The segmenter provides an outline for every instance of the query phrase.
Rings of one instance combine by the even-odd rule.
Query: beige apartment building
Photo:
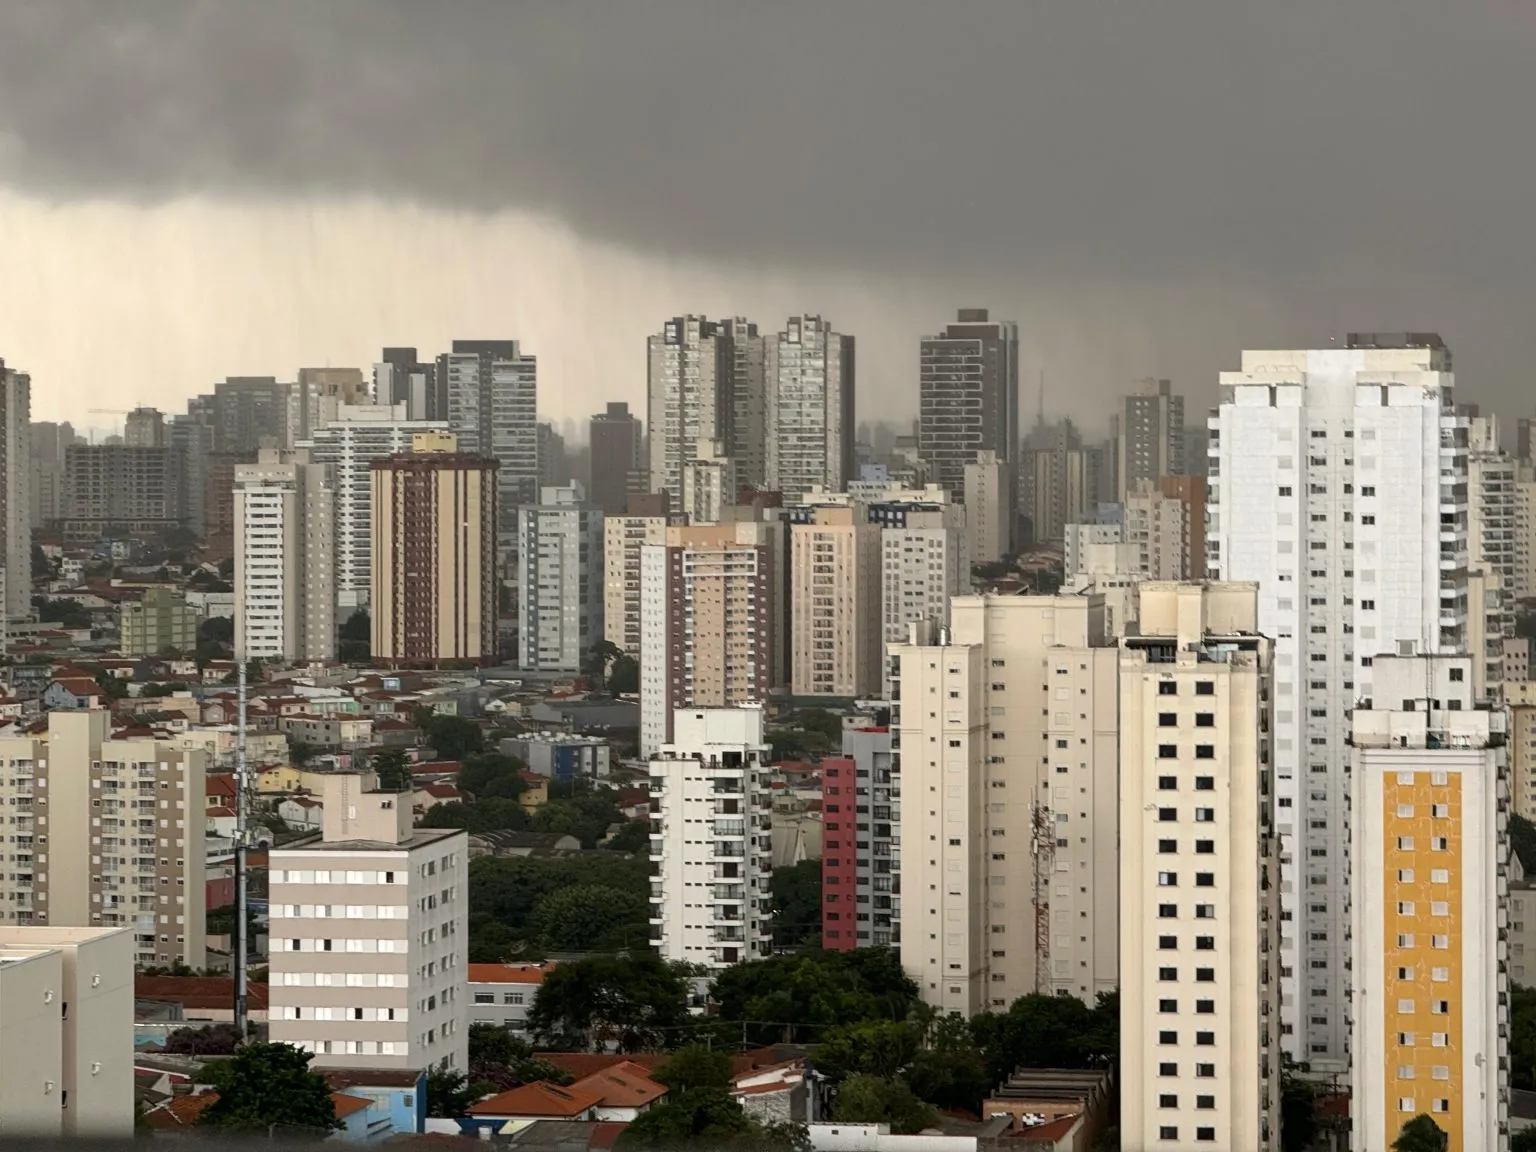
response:
[[[627,514],[607,517],[603,525],[604,571],[604,638],[638,660],[641,648],[641,550],[644,545],[665,543],[668,520],[665,496],[641,498],[656,505],[638,504],[632,497]]]
[[[0,1142],[31,1138],[130,1139],[134,1132],[134,944],[128,928],[49,927],[0,925]]]
[[[664,542],[641,547],[641,753],[648,756],[674,738],[674,714],[678,708],[724,708],[764,702],[777,684],[773,640],[780,626],[776,618],[782,598],[777,593],[780,566],[766,524],[747,522],[667,528]]]
[[[1012,472],[1008,464],[999,458],[996,452],[984,449],[977,453],[977,459],[964,465],[964,498],[969,555],[973,564],[994,563],[1011,551],[1013,530]]]
[[[153,657],[166,652],[191,653],[195,651],[202,617],[197,609],[188,604],[184,595],[168,587],[158,586],[146,589],[141,600],[124,602],[120,609],[120,650],[125,657]]]
[[[413,451],[377,460],[372,464],[372,534],[371,637],[373,658],[389,663],[432,664],[448,662],[491,664],[497,659],[498,612],[497,539],[497,461],[458,452],[456,438],[447,433],[423,433],[413,437]]]
[[[462,830],[413,828],[411,794],[379,791],[376,775],[365,773],[327,776],[321,834],[271,851],[270,912],[269,1038],[313,1053],[315,1067],[418,1069],[443,1064],[460,1070],[467,1068],[467,973],[468,841]]]
[[[51,711],[45,736],[0,739],[0,804],[5,805],[4,870],[0,874],[0,927],[45,925],[56,928],[132,928],[133,961],[142,965],[206,965],[204,845],[206,752],[180,749],[169,741],[150,739],[112,740],[110,714],[103,710]]]
[[[1122,1146],[1135,1149],[1278,1149],[1280,1129],[1279,869],[1272,756],[1273,661],[1271,641],[1256,634],[1258,585],[1147,582],[1140,587],[1140,633],[1122,638],[1120,652],[1120,799],[1119,806],[1121,1051],[1120,1060]]]
[[[798,697],[869,697],[881,691],[881,528],[868,520],[866,505],[856,503],[796,508],[791,530],[790,596],[791,600],[791,692]]]
[[[900,959],[926,1001],[942,1011],[968,1015],[1005,1007],[1022,994],[1069,994],[1089,1002],[1118,986],[1117,739],[1117,653],[1105,632],[1103,596],[959,596],[952,603],[950,627],[914,624],[910,643],[890,646],[894,677],[892,725],[900,740],[893,770],[902,773]]]

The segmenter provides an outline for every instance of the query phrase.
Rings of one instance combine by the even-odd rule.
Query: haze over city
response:
[[[726,5],[679,0],[634,5],[364,2],[230,4],[62,0],[0,12],[0,230],[10,271],[0,285],[0,348],[38,381],[37,417],[63,418],[110,386],[113,409],[141,402],[172,409],[226,374],[291,375],[297,364],[367,364],[383,343],[444,347],[452,337],[517,335],[542,360],[544,415],[579,419],[609,398],[641,399],[645,335],[677,311],[769,317],[818,310],[861,340],[860,410],[895,416],[915,410],[915,346],[961,303],[1018,319],[1026,408],[1044,369],[1050,408],[1089,422],[1130,378],[1170,375],[1202,406],[1241,347],[1315,346],[1353,329],[1435,329],[1453,341],[1467,398],[1496,405],[1519,397],[1534,348],[1523,292],[1534,243],[1524,202],[1536,161],[1516,147],[1532,97],[1536,20],[1519,6],[1412,3],[920,4],[898,0]]]

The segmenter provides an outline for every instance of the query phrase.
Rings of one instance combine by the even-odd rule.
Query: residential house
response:
[[[238,821],[237,811],[233,808],[221,805],[208,808],[206,814],[206,835],[228,839],[234,838]]]
[[[578,837],[567,834],[503,830],[472,834],[469,839],[469,852],[471,857],[486,856],[512,856],[552,858],[577,854],[583,850]]]
[[[366,1121],[372,1130],[369,1139],[382,1139],[390,1135],[423,1132],[427,1114],[426,1095],[427,1072],[423,1070],[323,1068],[318,1070],[332,1091],[366,1099],[373,1103]]]
[[[372,723],[367,719],[343,714],[321,715],[300,713],[283,716],[278,727],[291,741],[307,744],[313,747],[330,749],[335,748],[354,749],[368,746],[372,741]]]
[[[647,1069],[633,1062],[627,1061],[594,1073],[569,1086],[573,1092],[590,1092],[598,1097],[594,1118],[600,1121],[628,1123],[660,1101],[667,1094],[667,1087],[649,1078]]]
[[[297,796],[280,801],[276,807],[276,813],[290,829],[297,831],[317,831],[321,829],[323,817],[323,802],[309,797]]]
[[[596,1112],[602,1097],[600,1093],[578,1089],[575,1084],[564,1087],[541,1081],[506,1091],[472,1105],[462,1126],[467,1134],[478,1135],[486,1131],[499,1136],[510,1135],[540,1120],[570,1121],[592,1121],[597,1119]]]
[[[98,682],[90,677],[79,676],[56,679],[51,682],[42,694],[42,707],[46,710],[79,710],[104,707],[107,695]]]
[[[821,1077],[810,1070],[804,1057],[744,1071],[732,1078],[730,1093],[748,1114],[764,1123],[815,1123],[828,1115],[826,1088]]]
[[[416,786],[413,801],[413,811],[419,820],[427,811],[440,804],[460,802],[464,799],[456,786],[450,783],[430,783]]]

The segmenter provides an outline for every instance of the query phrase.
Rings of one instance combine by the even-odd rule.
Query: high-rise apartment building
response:
[[[756,489],[766,487],[765,480],[767,464],[767,398],[766,365],[768,337],[759,335],[756,325],[741,317],[719,321],[719,330],[730,337],[730,423],[723,440],[725,454],[737,463],[739,484]]]
[[[0,1137],[8,1141],[67,1138],[75,1140],[132,1139],[135,1127],[134,1034],[134,950],[129,930],[94,927],[24,927],[0,925]]]
[[[1047,447],[1025,449],[1022,453],[1019,489],[1023,514],[1029,518],[1033,539],[1036,543],[1061,541],[1067,524],[1082,522],[1100,503],[1099,477],[1101,458],[1098,449],[1083,446],[1076,430],[1069,422],[1058,426]]]
[[[278,381],[272,377],[229,377],[215,385],[214,393],[208,401],[208,409],[215,432],[215,452],[253,454],[264,448],[290,448],[294,440],[291,394],[295,385]]]
[[[683,467],[681,517],[687,524],[716,524],[726,515],[725,510],[736,504],[741,488],[738,469],[734,460],[724,453],[724,443],[717,441],[700,441],[691,460]]]
[[[731,327],[693,314],[667,320],[660,333],[648,337],[648,409],[646,422],[649,444],[650,491],[667,491],[675,511],[681,508],[684,469],[694,458],[699,441],[722,441],[729,447],[733,439],[736,371],[736,354]]]
[[[338,606],[345,615],[368,603],[372,577],[372,463],[410,449],[416,434],[447,431],[447,421],[408,420],[406,403],[387,405],[336,405],[332,417],[299,446],[308,449],[312,461],[332,468],[335,492],[335,553]]]
[[[185,470],[179,449],[167,446],[143,447],[120,444],[73,444],[65,451],[68,489],[66,535],[79,539],[159,533],[187,523],[184,495]]]
[[[645,544],[665,544],[668,521],[665,495],[630,498],[627,514],[604,517],[604,638],[632,657],[641,659],[641,550]]]
[[[869,518],[879,526],[880,549],[881,653],[886,644],[906,642],[912,622],[931,620],[947,627],[951,598],[970,590],[970,563],[965,522],[966,508],[950,501],[942,489],[932,485],[933,500],[891,500],[869,505]]]
[[[468,662],[478,664],[494,663],[497,651],[498,593],[496,460],[459,452],[451,434],[425,433],[415,436],[412,451],[372,462],[373,556],[371,603],[372,655],[377,660],[412,663]]]
[[[629,412],[629,404],[622,402],[608,402],[605,412],[592,416],[589,422],[590,472],[589,494],[592,503],[601,508],[606,517],[623,515],[628,505],[630,476],[642,464],[643,438],[641,421]]]
[[[420,362],[416,347],[384,347],[379,362],[374,363],[372,401],[380,405],[405,405],[407,418],[413,420],[447,420],[446,380],[439,379],[436,363]]]
[[[168,651],[189,654],[196,651],[202,617],[196,609],[187,603],[185,594],[169,586],[153,586],[145,589],[141,600],[124,602],[120,609],[120,651],[126,657],[155,657]]]
[[[264,449],[256,464],[238,466],[235,471],[234,513],[235,601],[235,650],[238,659],[266,659],[282,661],[323,661],[335,658],[336,630],[333,476],[326,465],[311,463],[306,453]]]
[[[1202,579],[1207,573],[1206,536],[1208,484],[1202,463],[1202,475],[1165,476],[1158,483],[1158,489],[1164,497],[1179,501],[1183,506],[1183,518],[1187,555],[1183,563],[1184,579]]]
[[[764,472],[763,486],[793,500],[814,489],[844,491],[854,472],[855,338],[837,333],[823,317],[806,315],[789,318],[784,330],[765,339]]]
[[[1518,601],[1536,596],[1536,465],[1523,461],[1517,465],[1514,492],[1514,526],[1513,531],[1514,569],[1513,594]]]
[[[586,502],[584,487],[577,481],[567,486],[542,489],[540,504],[524,506],[520,511],[520,541],[517,549],[519,578],[519,660],[522,670],[578,672],[584,668],[593,647],[604,635],[604,519],[601,509]]]
[[[918,451],[930,469],[928,479],[958,495],[963,491],[965,466],[977,460],[981,451],[990,449],[1004,464],[1013,462],[1019,449],[1018,384],[1018,331],[1016,323],[990,320],[987,309],[960,309],[956,320],[937,335],[922,338],[920,349]]]
[[[185,526],[204,540],[204,557],[219,558],[221,547],[226,555],[232,538],[232,523],[225,519],[226,529],[223,538],[216,540],[210,526],[211,510],[222,501],[222,509],[227,511],[231,506],[233,482],[232,471],[221,478],[222,490],[215,488],[212,463],[215,459],[235,459],[231,457],[215,457],[215,429],[202,412],[175,415],[165,428],[164,442],[172,451],[180,470],[178,480],[181,498],[181,510]]]
[[[797,696],[828,697],[870,697],[881,690],[881,528],[870,520],[868,506],[853,503],[798,507],[791,510],[790,624],[791,628],[791,692]]]
[[[766,776],[770,750],[765,742],[761,707],[681,709],[674,720],[674,739],[649,760],[652,818],[650,855],[653,862],[651,918],[653,944],[663,958],[717,971],[741,961],[766,957],[771,953],[771,810]]]
[[[647,755],[673,739],[673,717],[688,708],[724,708],[764,702],[775,684],[773,631],[781,599],[777,594],[782,564],[773,544],[776,535],[768,525],[748,522],[717,525],[667,528],[661,542],[640,547],[640,617],[641,753]]]
[[[1374,657],[1410,640],[1431,652],[1462,650],[1467,633],[1467,462],[1465,421],[1456,416],[1450,353],[1437,336],[1424,334],[1350,335],[1347,346],[1308,351],[1246,351],[1239,371],[1221,374],[1221,404],[1213,420],[1207,549],[1209,565],[1223,580],[1256,580],[1260,585],[1258,631],[1274,639],[1276,670],[1275,750],[1282,874],[1282,1041],[1288,1053],[1318,1072],[1343,1074],[1348,1068],[1347,968],[1350,950],[1340,911],[1347,906],[1349,714],[1356,700],[1372,694]]]
[[[165,447],[167,443],[167,432],[164,415],[154,408],[141,406],[128,412],[125,416],[123,442],[130,447],[156,448]]]
[[[1353,1148],[1389,1148],[1413,1117],[1427,1113],[1447,1135],[1446,1152],[1509,1147],[1509,984],[1506,972],[1507,802],[1502,713],[1481,707],[1471,691],[1472,658],[1464,655],[1418,655],[1406,640],[1403,654],[1377,656],[1371,693],[1353,712],[1350,911],[1353,970],[1350,1110]]]
[[[70,423],[32,422],[29,429],[31,458],[30,487],[31,524],[45,526],[67,515],[67,475],[65,461],[66,448],[81,441]]]
[[[1133,481],[1123,500],[1124,540],[1135,552],[1135,570],[1146,579],[1165,581],[1181,581],[1202,578],[1204,571],[1204,556],[1200,555],[1200,568],[1188,568],[1191,558],[1190,535],[1196,529],[1191,519],[1191,508],[1185,501],[1166,495],[1158,484],[1150,480],[1138,479]]]
[[[487,457],[498,462],[498,534],[504,547],[516,547],[518,508],[537,502],[540,473],[538,453],[538,383],[537,358],[523,351],[518,340],[455,340],[451,352],[438,356],[437,373],[446,396],[447,418],[463,453]]]
[[[1169,379],[1148,379],[1139,380],[1122,398],[1118,420],[1116,460],[1116,494],[1123,500],[1140,480],[1156,485],[1163,476],[1186,474],[1185,435],[1185,406],[1183,396],[1174,393]]]
[[[1474,576],[1482,573],[1484,588],[1482,646],[1467,648],[1482,656],[1478,683],[1496,695],[1505,677],[1503,669],[1503,641],[1515,636],[1516,602],[1514,590],[1517,579],[1516,534],[1517,464],[1500,446],[1497,416],[1479,416],[1474,407],[1464,411],[1468,418],[1467,519],[1468,572]],[[1469,618],[1478,614],[1479,603],[1469,594]]]
[[[1134,1149],[1280,1148],[1279,887],[1270,727],[1274,684],[1271,641],[1257,634],[1255,584],[1143,583],[1139,634],[1122,638],[1119,656],[1120,1080],[1122,1145]],[[1069,887],[1073,878],[1058,871],[1052,882]]]
[[[270,944],[268,1038],[312,1053],[315,1068],[421,1069],[441,1066],[462,1071],[468,1068],[467,976],[468,842],[463,830],[413,828],[410,794],[380,791],[376,775],[336,774],[326,778],[321,833],[273,850],[270,857]]]
[[[821,946],[831,952],[899,944],[900,858],[899,852],[900,782],[893,770],[892,735],[887,727],[844,728],[840,756],[827,756],[821,760],[823,829]]]
[[[206,751],[179,749],[174,742],[148,738],[114,739],[107,710],[50,711],[44,735],[0,738],[0,789],[9,817],[0,884],[0,918],[4,924],[133,929],[134,961],[141,965],[206,964],[204,847]]]
[[[3,553],[5,616],[24,617],[31,612],[32,447],[30,415],[31,383],[30,374],[7,368],[0,358],[0,473],[0,522],[5,533]]]
[[[371,388],[359,368],[299,368],[297,381],[289,391],[290,411],[288,421],[292,441],[308,440],[328,424],[337,419],[342,406],[365,406],[372,402]]]
[[[1013,483],[1010,469],[993,450],[981,450],[975,461],[965,464],[963,498],[969,542],[968,553],[973,564],[995,563],[1012,550]]]
[[[960,596],[952,602],[949,629],[914,623],[908,644],[892,645],[894,762],[901,779],[901,961],[927,1004],[964,1015],[1002,1008],[1029,993],[1070,994],[1089,1002],[1118,987],[1118,765],[1117,652],[1105,634],[1102,596]]]

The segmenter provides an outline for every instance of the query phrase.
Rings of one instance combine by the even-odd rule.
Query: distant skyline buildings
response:
[[[930,467],[930,480],[956,493],[964,492],[965,466],[975,461],[982,450],[992,450],[1003,462],[1014,462],[1020,449],[1019,416],[1019,341],[1017,323],[991,320],[988,308],[959,308],[956,319],[937,334],[921,338],[918,387],[918,421],[919,455]]]

